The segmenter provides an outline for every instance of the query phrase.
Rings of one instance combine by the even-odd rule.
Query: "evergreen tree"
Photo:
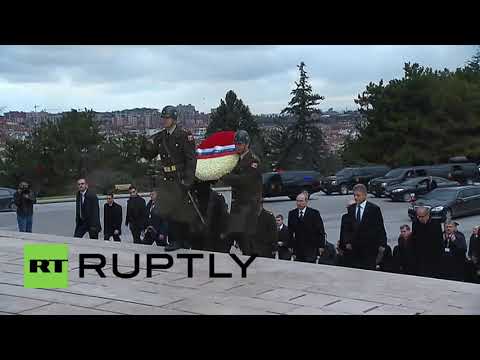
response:
[[[225,96],[225,100],[221,99],[219,107],[212,111],[210,122],[207,131],[207,136],[219,131],[230,131],[245,130],[249,133],[251,140],[251,147],[256,155],[263,159],[265,144],[258,125],[250,111],[249,107],[244,104],[242,100],[238,98],[234,91],[230,90]]]
[[[316,107],[324,97],[314,92],[308,80],[309,78],[305,69],[305,65],[302,61],[297,67],[299,68],[299,81],[295,82],[296,88],[291,91],[292,98],[286,108],[282,110],[281,114],[288,114],[294,116],[295,122],[286,129],[274,142],[279,152],[277,163],[279,168],[286,169],[314,169],[322,171],[322,159],[326,154],[326,146],[321,129],[312,119],[313,114],[319,112]]]
[[[453,72],[448,70],[434,71],[430,68],[408,63],[405,64],[403,78],[391,80],[385,85],[382,80],[378,84],[370,83],[355,101],[359,106],[363,119],[357,126],[358,137],[347,141],[342,155],[343,161],[361,161],[373,163],[385,163],[391,166],[417,165],[449,161],[450,157],[462,155],[475,159],[480,158],[480,139],[476,133],[480,125],[480,77],[475,70],[475,57],[468,65]]]

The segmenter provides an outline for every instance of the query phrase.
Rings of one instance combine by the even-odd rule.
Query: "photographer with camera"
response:
[[[27,182],[23,181],[19,184],[17,191],[14,195],[14,202],[17,208],[17,218],[18,228],[20,232],[32,232],[33,206],[36,202],[36,197],[32,190],[31,191],[30,186]]]

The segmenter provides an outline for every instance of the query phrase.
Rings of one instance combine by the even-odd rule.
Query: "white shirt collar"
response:
[[[356,206],[360,206],[362,209],[363,210],[365,208],[367,200],[365,200],[365,201],[361,203],[358,205]]]
[[[282,230],[284,226],[284,224],[282,224],[279,228],[279,230]]]
[[[86,193],[88,189],[86,190],[82,192],[83,191],[80,192],[82,196],[85,196],[85,192]]]

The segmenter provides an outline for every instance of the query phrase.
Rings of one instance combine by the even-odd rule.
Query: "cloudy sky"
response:
[[[4,111],[33,111],[36,104],[38,111],[45,109],[50,112],[89,108],[99,111],[108,111],[139,107],[160,108],[168,104],[194,104],[199,111],[209,112],[211,108],[216,107],[230,88],[248,105],[253,113],[278,113],[289,101],[291,91],[298,76],[296,65],[305,61],[314,90],[327,98],[319,106],[325,110],[331,107],[337,110],[355,109],[354,99],[370,81],[388,80],[401,76],[404,62],[415,62],[438,69],[461,67],[475,53],[475,46],[312,46],[237,46],[32,46],[0,46],[0,108],[5,107]]]

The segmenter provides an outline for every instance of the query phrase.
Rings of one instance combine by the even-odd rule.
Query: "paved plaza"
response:
[[[210,253],[184,250],[171,253],[174,257],[173,267],[167,270],[155,270],[152,277],[146,277],[146,253],[164,253],[163,248],[124,243],[108,243],[101,240],[79,239],[49,235],[19,233],[0,230],[0,314],[76,314],[80,315],[135,314],[155,315],[244,314],[254,315],[297,314],[327,315],[342,314],[354,314],[377,315],[480,314],[480,285],[433,279],[271,259],[257,258],[247,269],[247,277],[242,279],[240,268],[228,254],[214,254],[214,265],[210,263]],[[23,246],[32,243],[64,243],[69,245],[69,287],[64,289],[28,289],[23,287]],[[106,278],[100,278],[94,270],[87,270],[84,278],[79,278],[78,257],[80,253],[101,253],[107,258]],[[124,279],[114,277],[112,271],[112,256],[118,254],[120,271],[126,273],[133,270],[134,254],[140,254],[140,273],[136,278]],[[204,254],[204,259],[194,259],[193,278],[188,277],[187,260],[175,258],[178,252]],[[231,273],[233,278],[210,278],[211,266],[216,273]],[[249,258],[241,256],[244,263]]]

